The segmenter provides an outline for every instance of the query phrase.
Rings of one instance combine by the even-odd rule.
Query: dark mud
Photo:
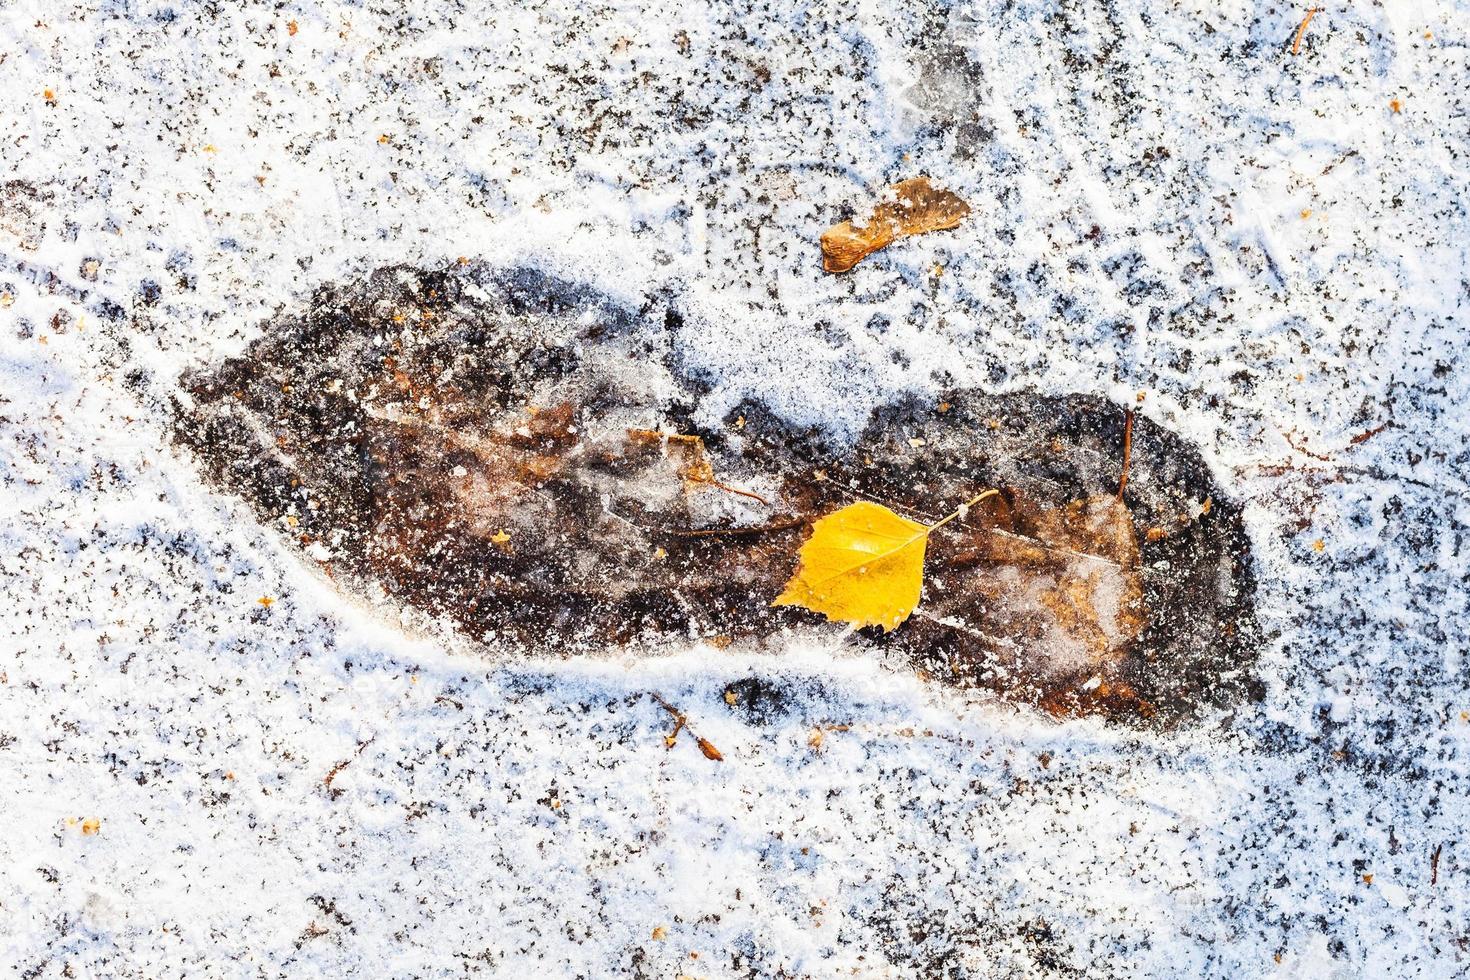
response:
[[[557,655],[617,647],[653,648],[691,639],[760,642],[822,621],[804,610],[769,606],[790,574],[812,519],[864,497],[919,519],[935,519],[986,487],[1003,492],[931,540],[924,601],[908,623],[869,640],[940,680],[986,688],[1051,711],[1173,723],[1250,696],[1257,637],[1251,555],[1239,510],[1190,444],[1140,416],[1132,427],[1130,478],[1117,504],[1128,411],[1096,397],[965,391],[885,407],[851,446],[791,425],[755,402],[703,432],[694,428],[701,383],[679,367],[678,336],[687,327],[669,302],[623,310],[587,289],[527,271],[499,272],[462,264],[444,270],[384,269],[358,283],[322,289],[299,311],[277,319],[244,355],[186,378],[175,430],[216,486],[245,498],[264,523],[291,537],[345,589],[423,611],[487,646]]]

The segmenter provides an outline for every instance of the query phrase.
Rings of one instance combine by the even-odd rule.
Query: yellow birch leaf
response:
[[[908,618],[920,602],[927,539],[931,533],[958,518],[966,517],[971,506],[999,492],[992,489],[982,492],[933,525],[925,525],[903,517],[877,503],[861,501],[842,508],[814,522],[811,535],[800,550],[798,568],[772,606],[796,605],[827,616],[828,620],[846,622],[858,628],[877,625],[889,632]]]
[[[862,500],[817,520],[811,535],[799,552],[799,567],[773,606],[795,605],[826,615],[829,620],[847,622],[859,627],[878,625],[889,631],[907,619],[920,602],[924,559],[930,527],[903,517],[881,505]]]

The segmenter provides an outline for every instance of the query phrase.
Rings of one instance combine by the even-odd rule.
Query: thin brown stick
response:
[[[709,485],[718,489],[734,494],[756,500],[764,505],[770,506],[770,501],[765,497],[755,492],[741,489],[731,486],[722,482],[711,480]]]
[[[1442,843],[1436,846],[1431,858],[1431,886],[1437,885],[1439,870],[1439,866],[1443,845]]]
[[[933,521],[929,514],[915,507],[899,505],[888,500],[860,490],[850,484],[834,479],[829,476],[827,481],[848,491],[855,496],[884,506],[903,516],[908,516],[912,519],[921,518],[921,523]]]
[[[1117,497],[1121,502],[1127,485],[1131,460],[1131,446],[1134,421],[1134,409],[1128,409],[1126,413],[1122,465]]]
[[[1296,429],[1290,430],[1281,430],[1284,439],[1291,448],[1296,451],[1319,461],[1329,463],[1334,462],[1333,457],[1314,452],[1305,446],[1303,442],[1292,437],[1297,436]]]
[[[1079,559],[1100,562],[1116,568],[1123,568],[1117,562],[1092,554],[1050,544],[1036,537],[992,527],[983,527],[976,529],[988,534],[1019,540],[1048,551]],[[972,564],[979,560],[986,560],[985,553],[974,549],[952,555],[950,561],[957,565]]]
[[[1354,446],[1359,445],[1367,441],[1373,437],[1389,428],[1394,423],[1386,422],[1378,426],[1359,433],[1353,436],[1349,441],[1349,445]]]
[[[1296,34],[1291,49],[1292,56],[1298,55],[1300,50],[1300,46],[1308,26],[1313,18],[1318,13],[1323,9],[1318,7],[1313,7],[1308,10],[1300,24],[1299,28]]]
[[[757,526],[743,527],[692,529],[673,529],[665,530],[654,528],[643,528],[651,533],[660,533],[678,537],[691,538],[753,535],[783,531],[802,526],[808,523],[806,519],[794,517]]]
[[[353,756],[334,765],[323,780],[323,784],[332,798],[336,799],[342,791],[334,788],[332,784],[336,777],[375,740],[376,734],[363,741],[359,742]]]

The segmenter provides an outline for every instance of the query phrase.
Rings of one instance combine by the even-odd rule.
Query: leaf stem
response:
[[[972,498],[935,524],[924,533],[929,534],[955,519],[963,514],[967,513],[968,509],[983,500],[999,494],[999,490],[992,488],[981,493]]]

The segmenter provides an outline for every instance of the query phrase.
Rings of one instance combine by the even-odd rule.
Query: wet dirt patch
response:
[[[883,408],[853,444],[791,425],[755,401],[715,427],[694,427],[702,381],[679,368],[680,313],[665,299],[628,311],[585,288],[531,272],[458,264],[443,270],[390,267],[355,283],[321,289],[301,309],[278,318],[243,355],[185,378],[175,430],[216,486],[244,497],[263,522],[288,536],[345,589],[427,614],[490,648],[558,654],[706,640],[715,644],[776,641],[791,627],[813,628],[821,619],[805,610],[773,607],[813,519],[856,500],[872,499],[914,519],[933,520],[988,486],[1002,491],[932,539],[920,612],[896,630],[866,639],[937,679],[981,688],[1060,714],[1090,713],[1167,723],[1250,696],[1256,643],[1251,558],[1239,511],[1193,447],[1174,434],[1098,397],[964,391]],[[1129,480],[1119,494],[1125,442],[1129,444]]]

